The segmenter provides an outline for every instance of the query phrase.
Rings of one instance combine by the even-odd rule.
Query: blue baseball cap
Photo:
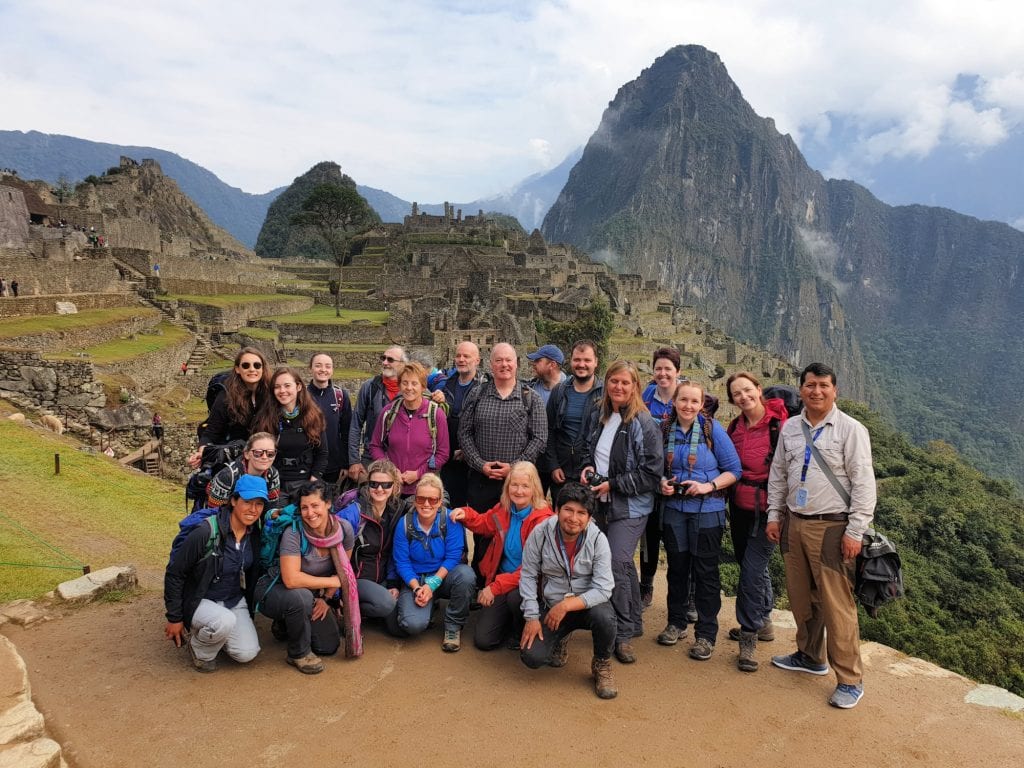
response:
[[[251,500],[259,498],[267,502],[269,501],[268,490],[267,484],[265,478],[247,474],[240,477],[236,483],[234,489],[234,493],[244,500]]]
[[[534,352],[526,355],[527,359],[531,361],[536,361],[542,358],[550,359],[561,366],[565,360],[564,355],[558,347],[552,344],[546,344]]]

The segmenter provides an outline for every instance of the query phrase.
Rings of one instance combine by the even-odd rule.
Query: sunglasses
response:
[[[419,495],[415,495],[415,503],[425,506],[439,506],[441,502],[441,497],[428,497]]]
[[[391,490],[394,485],[394,481],[375,481],[371,480],[367,482],[369,489],[376,489]]]
[[[387,355],[381,355],[379,360],[383,363],[391,363],[400,362],[399,358],[393,358]]]
[[[273,458],[277,455],[277,451],[273,449],[251,449],[250,452],[253,457],[260,458],[266,457],[269,458]]]
[[[240,363],[239,365],[242,369],[247,370],[251,369],[259,370],[263,368],[263,363],[258,361],[254,362],[245,361]]]

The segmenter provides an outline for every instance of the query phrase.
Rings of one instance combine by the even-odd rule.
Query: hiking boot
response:
[[[204,673],[210,673],[216,671],[217,667],[216,658],[209,660],[204,660],[200,659],[196,656],[195,651],[190,639],[186,639],[185,643],[187,646],[192,665],[197,671]]]
[[[741,632],[739,643],[739,655],[737,663],[738,669],[745,672],[757,672],[759,665],[755,657],[755,653],[757,641],[757,632],[744,632]]]
[[[827,675],[829,670],[827,664],[819,664],[814,662],[802,652],[798,650],[791,654],[779,656],[773,656],[771,660],[773,665],[782,669],[807,673],[820,676]]]
[[[444,652],[451,653],[458,652],[461,647],[461,630],[456,629],[454,630],[445,630],[442,645],[442,649]]]
[[[635,650],[630,642],[619,642],[615,644],[614,654],[618,661],[623,664],[630,664],[635,663],[637,659],[635,654]]]
[[[658,643],[665,646],[673,646],[681,639],[686,638],[687,630],[685,627],[680,628],[673,624],[669,623],[661,633],[656,638]]]
[[[653,585],[640,585],[640,595],[642,610],[645,610],[651,606],[653,601],[654,590]]]
[[[856,706],[859,702],[863,695],[863,685],[839,684],[829,699],[829,704],[835,707],[845,709],[850,709]]]
[[[569,635],[566,635],[555,643],[549,662],[549,666],[558,668],[562,667],[567,663]]]
[[[298,658],[287,657],[287,663],[295,667],[301,672],[305,674],[318,674],[322,672],[324,668],[322,660],[310,651],[305,656]]]
[[[707,660],[711,658],[714,650],[714,644],[709,640],[705,638],[697,638],[694,644],[689,650],[689,656],[696,660]]]
[[[284,642],[288,640],[287,627],[283,619],[276,619],[272,621],[271,630],[272,635],[277,641]]]
[[[595,693],[602,699],[611,699],[617,697],[617,690],[614,683],[613,675],[609,658],[599,658],[595,656],[592,660],[592,674],[594,681]]]
[[[686,617],[688,624],[696,624],[699,618],[699,614],[692,596],[687,607]]]
[[[770,642],[775,639],[774,628],[772,623],[769,619],[757,632],[757,640],[763,642]],[[740,641],[741,627],[735,627],[729,630],[728,636],[731,641]]]

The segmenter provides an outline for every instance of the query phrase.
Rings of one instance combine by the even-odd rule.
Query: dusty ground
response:
[[[746,675],[735,668],[736,645],[724,638],[732,623],[732,602],[723,607],[721,637],[713,659],[700,663],[686,658],[687,640],[672,648],[658,647],[653,638],[664,622],[663,606],[647,611],[647,635],[637,641],[639,663],[626,667],[613,662],[620,695],[615,701],[597,700],[589,678],[590,636],[577,632],[571,643],[569,664],[563,669],[527,670],[513,651],[477,652],[468,641],[458,655],[441,653],[439,628],[418,639],[397,641],[373,627],[366,632],[365,655],[361,660],[328,659],[325,673],[307,678],[284,663],[284,647],[270,637],[268,621],[257,619],[264,651],[248,668],[227,661],[211,676],[190,670],[186,653],[163,640],[162,602],[150,592],[129,602],[97,605],[28,629],[4,628],[26,661],[37,705],[71,765],[80,768],[206,765],[260,767],[285,765],[466,766],[548,765],[765,766],[975,766],[1020,768],[1024,751],[1024,718],[962,702],[972,684],[958,677],[905,672],[906,658],[881,646],[865,645],[866,695],[856,710],[839,711],[825,705],[835,679],[780,671],[767,665],[769,655],[791,650],[793,630],[779,630],[776,642],[759,645],[762,671]]]

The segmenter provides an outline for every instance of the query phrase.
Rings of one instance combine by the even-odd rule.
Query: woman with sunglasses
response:
[[[421,634],[429,625],[434,598],[448,599],[444,619],[443,651],[453,653],[461,648],[461,631],[468,617],[470,604],[475,591],[476,581],[472,569],[462,562],[465,544],[465,531],[460,523],[448,520],[443,504],[444,489],[439,476],[428,472],[417,482],[414,499],[414,509],[403,516],[395,530],[392,561],[393,571],[402,583],[395,613],[388,618],[388,628],[394,634],[401,637]]]
[[[288,367],[280,367],[273,373],[270,384],[273,397],[267,400],[257,421],[258,429],[277,435],[277,454],[274,464],[280,474],[283,495],[286,501],[296,502],[295,493],[299,487],[308,482],[320,479],[326,469],[328,458],[328,445],[324,434],[325,422],[322,411],[311,398],[298,372]]]
[[[617,618],[615,656],[623,664],[633,663],[637,660],[631,640],[643,633],[641,596],[634,554],[654,505],[654,496],[660,481],[663,465],[661,432],[657,423],[644,406],[638,371],[633,362],[618,360],[606,372],[600,417],[589,438],[580,481],[591,488],[598,499],[597,523],[607,537],[611,549],[614,587],[611,599]]]
[[[245,475],[261,477],[266,481],[268,489],[267,509],[279,506],[278,501],[280,494],[280,475],[273,465],[277,452],[274,436],[266,432],[257,432],[250,436],[246,444],[241,457],[230,462],[213,477],[207,488],[207,508],[218,508],[227,503],[239,478]]]
[[[399,591],[400,580],[388,576],[396,527],[407,507],[400,497],[401,482],[398,469],[388,460],[373,461],[368,468],[368,480],[359,490],[357,498],[349,506],[355,509],[344,508],[337,514],[341,517],[349,517],[351,511],[355,511],[359,519],[353,555],[353,566],[357,579],[361,615],[365,618],[385,618],[394,612]]]
[[[427,372],[424,366],[417,362],[408,362],[399,375],[400,396],[387,406],[378,417],[370,444],[370,455],[374,460],[389,459],[400,471],[402,482],[402,496],[412,496],[416,483],[426,472],[439,472],[449,457],[449,436],[445,412],[442,407],[425,396]]]
[[[513,647],[517,648],[524,626],[519,585],[522,557],[527,538],[538,524],[554,514],[546,500],[537,469],[531,462],[522,461],[514,464],[504,482],[499,503],[483,514],[467,507],[454,509],[449,516],[452,521],[463,523],[473,533],[485,536],[490,543],[480,562],[480,568],[485,585],[477,597],[482,607],[478,615],[474,635],[474,645],[481,650],[493,650],[506,641],[514,641]]]
[[[194,470],[201,465],[203,449],[207,445],[218,445],[239,440],[246,440],[253,430],[254,424],[262,407],[269,398],[270,373],[267,361],[262,352],[252,347],[243,347],[236,355],[232,371],[224,381],[224,390],[220,392],[211,407],[205,423],[201,428],[198,450],[189,456],[188,463]]]

